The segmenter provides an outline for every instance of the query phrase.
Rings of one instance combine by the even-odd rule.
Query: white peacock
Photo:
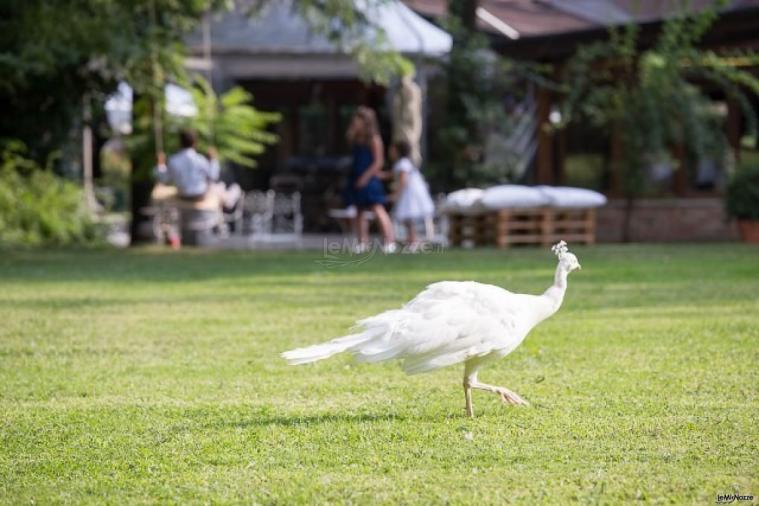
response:
[[[417,374],[460,363],[464,364],[464,385],[467,416],[474,417],[471,389],[482,390],[499,395],[503,402],[512,405],[528,405],[526,401],[516,393],[506,388],[483,383],[478,380],[478,373],[481,367],[514,351],[523,341],[532,328],[555,313],[561,305],[567,288],[567,280],[569,273],[581,267],[575,255],[569,252],[565,242],[561,241],[551,248],[558,258],[553,284],[541,295],[517,294],[496,286],[474,282],[443,281],[432,284],[400,309],[389,310],[357,322],[356,328],[359,332],[319,344],[285,352],[281,354],[292,366],[321,360],[342,352],[351,352],[359,362],[377,362],[395,359],[401,360],[403,370],[409,374]]]

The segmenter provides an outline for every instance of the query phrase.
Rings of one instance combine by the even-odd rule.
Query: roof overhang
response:
[[[203,59],[203,36],[200,30],[187,37],[189,53],[188,66],[196,70],[219,69],[227,75],[241,77],[355,77],[358,73],[358,67],[350,56],[350,41],[345,41],[342,46],[315,32],[288,0],[270,3],[255,15],[251,16],[238,9],[228,13],[214,15],[209,23],[211,63]],[[414,58],[433,58],[448,55],[453,41],[449,34],[426,20],[397,0],[391,0],[365,9],[364,13],[371,24],[362,35],[370,44],[381,36],[388,48]]]

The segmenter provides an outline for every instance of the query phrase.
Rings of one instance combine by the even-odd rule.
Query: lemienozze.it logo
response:
[[[729,494],[718,494],[716,502],[718,504],[727,504],[732,503],[738,501],[749,501],[753,502],[755,496],[751,495]]]

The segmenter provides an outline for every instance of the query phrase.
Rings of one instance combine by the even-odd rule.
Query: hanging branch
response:
[[[210,11],[206,11],[203,18],[202,28],[203,36],[203,51],[204,63],[208,69],[208,84],[213,94],[213,73],[212,50],[211,30],[210,19]],[[216,113],[215,100],[207,100],[207,104],[208,132],[210,145],[215,147],[217,144],[215,136],[215,129],[214,125]]]
[[[162,70],[159,61],[156,41],[157,23],[155,0],[150,0],[149,7],[149,13],[152,30],[151,37],[151,61],[154,85],[152,105],[153,119],[153,130],[155,147],[156,153],[163,153],[164,149],[163,138],[162,107],[160,95],[163,91],[162,83],[163,79]]]

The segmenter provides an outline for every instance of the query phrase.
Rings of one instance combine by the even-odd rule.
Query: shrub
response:
[[[78,244],[91,242],[96,239],[95,225],[85,209],[82,191],[77,185],[54,174],[51,170],[40,167],[35,162],[24,157],[24,146],[14,141],[4,145],[0,154],[0,245],[25,246]]]
[[[726,205],[728,214],[738,219],[759,220],[759,165],[755,166],[746,166],[737,171],[727,186],[726,197]]]

